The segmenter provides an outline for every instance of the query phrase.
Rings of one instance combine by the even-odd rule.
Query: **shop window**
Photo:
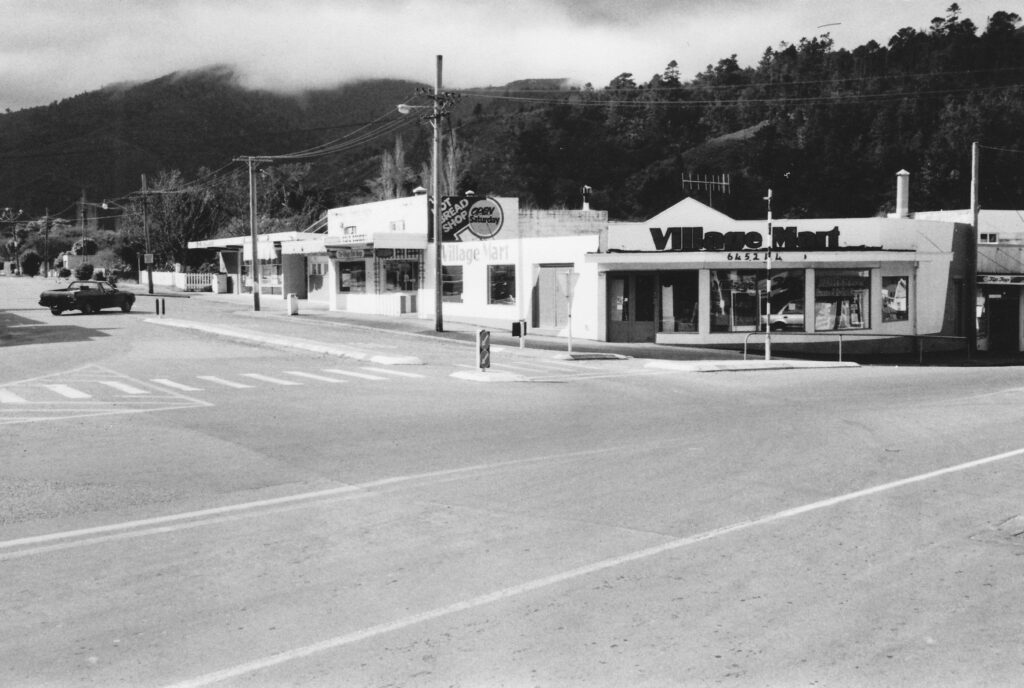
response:
[[[699,282],[697,271],[674,271],[660,273],[660,311],[658,332],[696,332],[698,327]]]
[[[343,262],[338,264],[339,282],[339,292],[350,293],[366,293],[366,275],[365,264],[362,260],[357,262]]]
[[[515,303],[515,265],[490,265],[488,269],[488,303],[508,305]]]
[[[463,266],[459,265],[455,266],[442,266],[442,300],[446,302],[456,302],[461,303],[463,300]]]
[[[390,260],[385,262],[384,266],[385,278],[385,291],[390,292],[401,292],[415,291],[418,287],[418,263],[411,261],[392,261]]]
[[[887,276],[882,278],[882,322],[907,321],[909,317],[908,308],[908,290],[909,278],[905,276]]]
[[[865,329],[870,328],[870,292],[871,270],[817,270],[816,274],[815,297],[815,331]]]
[[[767,329],[801,331],[805,330],[804,306],[805,270],[772,270],[771,275],[771,285],[767,310],[765,305],[767,276],[766,270],[711,270],[711,332],[763,331]]]
[[[772,270],[771,275],[771,284],[770,303],[768,319],[768,328],[774,331],[805,331],[805,310],[804,306],[805,290],[805,270]],[[760,321],[764,325],[765,318],[761,316]]]
[[[711,270],[711,332],[722,332],[753,331],[757,329],[760,299],[758,288],[759,276],[763,283],[765,271],[743,270]]]

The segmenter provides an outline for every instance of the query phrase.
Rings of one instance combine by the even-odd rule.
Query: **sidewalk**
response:
[[[463,345],[475,345],[477,329],[489,329],[472,323],[444,320],[444,332],[436,332],[433,318],[426,319],[411,315],[389,317],[330,311],[324,302],[298,301],[298,314],[289,315],[287,300],[278,296],[260,296],[260,311],[255,311],[252,295],[171,292],[158,290],[151,296],[133,285],[132,289],[140,296],[135,309],[152,308],[153,316],[148,321],[159,325],[190,329],[236,340],[375,362],[384,365],[415,365],[421,363],[415,356],[379,356],[352,347],[338,345],[331,325],[361,328],[374,332],[395,334]],[[700,347],[669,346],[650,343],[626,344],[574,339],[570,351],[567,337],[528,334],[522,347],[518,337],[491,329],[491,344],[522,355],[551,357],[566,360],[588,360],[604,358],[651,359],[651,366],[698,372],[715,372],[815,368],[858,367],[857,363],[776,357],[768,361],[752,356],[745,361],[741,352]],[[213,315],[213,319],[181,314],[182,304],[174,304],[180,298],[204,302],[213,302],[236,308]],[[154,307],[147,303],[148,298],[162,300],[163,315],[158,316]]]

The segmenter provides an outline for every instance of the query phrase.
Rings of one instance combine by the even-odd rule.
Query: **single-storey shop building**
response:
[[[699,345],[738,345],[763,342],[765,330],[773,331],[773,343],[833,347],[841,334],[845,345],[906,349],[911,337],[926,335],[953,337],[964,333],[970,297],[972,226],[959,220],[916,218],[903,211],[889,217],[786,220],[735,220],[689,197],[644,222],[610,222],[604,210],[521,210],[515,197],[445,197],[441,206],[443,318],[504,330],[523,320],[532,332],[567,336],[591,340]],[[331,209],[324,233],[262,234],[257,241],[261,292],[321,301],[333,310],[401,317],[434,318],[435,262],[430,209],[426,195]],[[218,249],[223,270],[234,275],[237,292],[252,290],[249,267],[254,255],[248,236],[192,243],[189,247]]]

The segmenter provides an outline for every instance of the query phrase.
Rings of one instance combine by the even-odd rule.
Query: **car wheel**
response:
[[[126,313],[130,312],[133,306],[133,300],[125,300],[121,306],[121,310]]]
[[[95,310],[92,304],[86,303],[81,308],[81,312],[86,315],[92,314]]]
[[[50,311],[54,316],[58,316],[62,314],[63,310],[59,307],[53,306],[54,307],[50,307]]]
[[[773,324],[772,323],[771,330],[777,332],[785,330],[785,323],[778,322]]]

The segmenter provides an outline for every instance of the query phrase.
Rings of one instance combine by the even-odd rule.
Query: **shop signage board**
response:
[[[765,249],[784,250],[810,251],[817,250],[835,250],[839,248],[840,230],[838,225],[827,231],[800,231],[794,226],[782,226],[772,227],[770,239],[761,231],[709,231],[699,227],[650,227],[651,250],[660,251],[740,251]]]
[[[442,198],[440,213],[443,242],[461,242],[493,239],[501,232],[505,221],[503,208],[497,199],[489,197],[461,196],[449,196]]]

